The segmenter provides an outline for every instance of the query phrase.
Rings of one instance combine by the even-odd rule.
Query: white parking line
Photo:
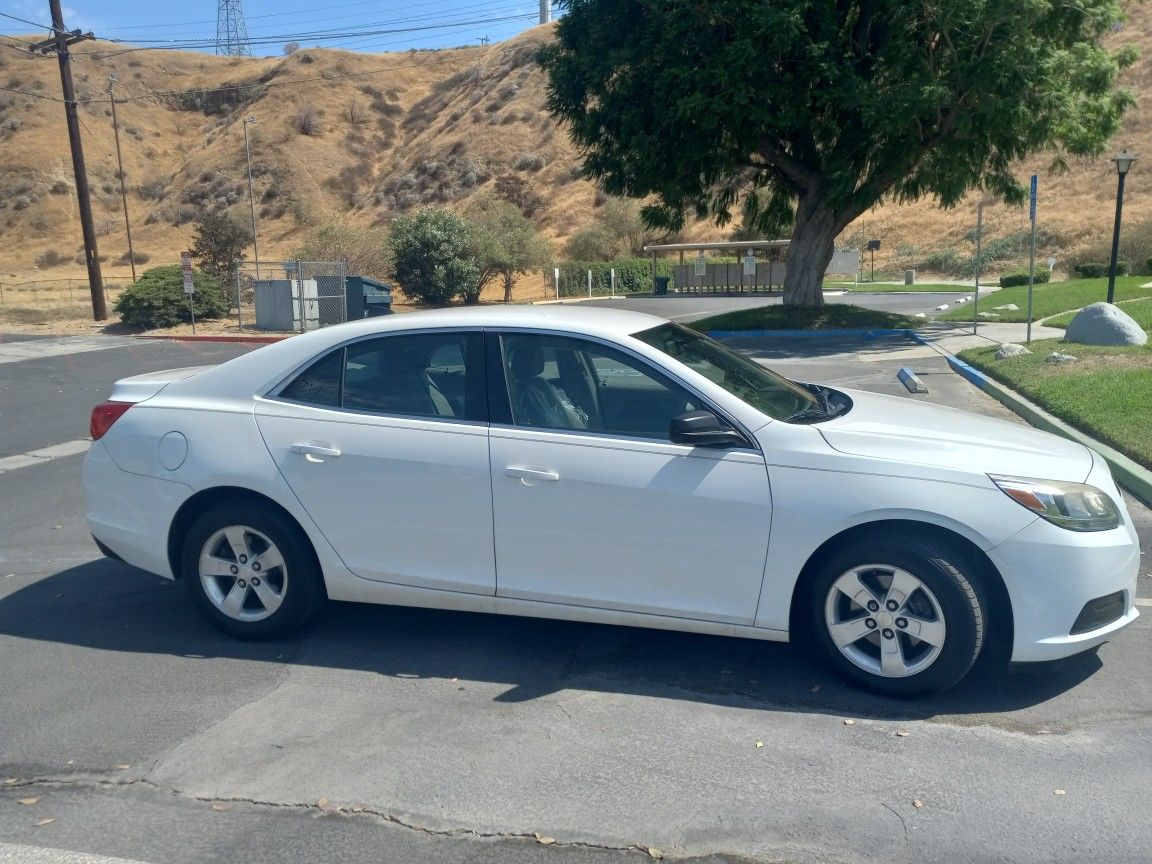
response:
[[[115,858],[67,850],[27,845],[0,843],[0,864],[142,864],[134,859]]]
[[[0,473],[21,468],[40,464],[57,459],[86,452],[92,443],[90,439],[84,438],[42,448],[22,454],[0,458]]]
[[[1134,600],[1134,604],[1138,606],[1148,607],[1152,607],[1152,599],[1138,598]]]
[[[20,362],[27,360],[104,350],[138,344],[134,337],[91,336],[89,337],[62,337],[51,339],[41,339],[0,344],[0,364]]]

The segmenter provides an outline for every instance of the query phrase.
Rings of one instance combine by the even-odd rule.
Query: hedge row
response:
[[[652,263],[650,259],[640,258],[629,258],[608,261],[568,262],[559,265],[560,274],[559,293],[561,297],[588,296],[588,272],[592,273],[592,296],[605,296],[611,294],[611,270],[616,269],[615,294],[640,293],[649,293],[653,292]],[[669,260],[657,260],[657,275],[671,276],[675,264]]]
[[[1022,285],[1027,285],[1029,281],[1029,275],[1027,270],[1018,270],[1002,275],[999,280],[999,284],[1003,288]],[[1033,284],[1041,284],[1050,282],[1050,272],[1045,268],[1036,268],[1033,274]]]

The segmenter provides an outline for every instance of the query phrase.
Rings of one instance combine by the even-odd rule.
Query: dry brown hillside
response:
[[[530,182],[545,201],[536,221],[558,243],[595,217],[596,189],[577,177],[576,149],[543,109],[544,79],[533,58],[536,48],[551,35],[547,24],[502,44],[446,50],[373,55],[312,48],[276,58],[227,58],[183,52],[129,51],[111,43],[89,42],[74,47],[75,73],[97,231],[106,277],[128,275],[107,79],[114,74],[134,246],[154,264],[174,262],[191,240],[191,224],[204,208],[224,206],[249,219],[242,119],[254,116],[250,134],[262,260],[292,255],[304,230],[319,219],[339,214],[365,224],[379,224],[424,205],[460,206],[503,174],[516,174]],[[0,281],[83,276],[81,239],[56,60],[0,50]],[[1046,174],[1047,157],[1020,166],[1020,176],[1041,173],[1041,221],[1057,254],[1103,242],[1110,232],[1116,176],[1107,156],[1077,164],[1063,177]],[[862,217],[843,239],[881,238],[881,265],[899,251],[895,264],[908,265],[928,252],[951,245],[968,250],[975,209],[969,205],[948,212],[923,204],[880,207]],[[1125,225],[1152,220],[1152,128],[1138,104],[1116,144],[1146,155],[1129,177]],[[1026,228],[1026,210],[991,207],[985,213],[992,236]],[[1130,21],[1115,40],[1147,43],[1152,10],[1134,3]],[[1125,79],[1138,93],[1152,78],[1152,59],[1147,52]],[[726,232],[699,224],[688,233],[694,239],[724,237]]]

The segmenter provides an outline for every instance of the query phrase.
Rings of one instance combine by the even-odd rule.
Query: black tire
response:
[[[295,523],[271,507],[254,502],[226,502],[210,507],[195,520],[184,537],[181,559],[181,577],[197,609],[215,626],[232,637],[247,640],[264,640],[282,637],[299,629],[320,610],[326,597],[320,570],[310,542]],[[202,554],[206,554],[219,572],[202,576],[200,564]],[[230,538],[237,539],[242,551],[238,553]]]
[[[987,632],[987,603],[977,578],[978,568],[961,550],[938,540],[915,536],[904,539],[866,539],[852,543],[825,560],[809,586],[806,628],[821,654],[837,672],[862,687],[888,696],[907,697],[946,690],[960,681],[970,670],[982,648]],[[857,583],[867,590],[850,600],[848,594]],[[905,595],[904,590],[916,583],[920,586]],[[832,636],[835,629],[841,644]]]

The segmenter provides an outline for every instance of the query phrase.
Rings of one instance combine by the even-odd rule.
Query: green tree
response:
[[[585,154],[584,169],[611,194],[657,198],[644,212],[651,224],[680,228],[689,212],[727,224],[737,203],[770,220],[795,208],[784,302],[820,306],[822,276],[840,231],[887,195],[904,202],[932,196],[949,208],[974,187],[1018,204],[1026,197],[1012,167],[1034,151],[1053,150],[1057,167],[1067,155],[1098,154],[1116,129],[1132,97],[1116,88],[1117,73],[1134,60],[1134,48],[1110,54],[1099,41],[1123,16],[1117,0],[998,0],[942,0],[933,4],[900,0],[758,0],[561,0],[568,13],[557,22],[556,41],[539,55],[549,75],[547,103]]]
[[[618,255],[619,245],[617,240],[601,222],[594,222],[593,224],[570,236],[565,247],[566,256],[571,260],[584,261],[610,260]]]
[[[551,249],[547,241],[514,203],[492,196],[479,196],[468,209],[467,215],[472,238],[472,246],[479,268],[479,277],[472,296],[465,294],[465,302],[477,302],[484,286],[498,276],[503,278],[504,302],[511,302],[515,275],[549,267],[553,261]]]
[[[428,208],[411,217],[398,217],[391,225],[391,245],[395,263],[394,270],[396,278],[407,295],[427,305],[444,305],[460,294],[468,304],[478,302],[478,293],[473,297],[470,292],[478,283],[480,271],[473,248],[473,240],[467,223],[450,210]]]
[[[295,255],[298,260],[323,261],[346,261],[349,274],[367,276],[378,279],[388,278],[392,271],[392,258],[387,233],[381,229],[358,226],[341,219],[333,219],[315,226],[309,230]]]
[[[204,214],[195,225],[194,242],[191,251],[193,258],[201,269],[220,281],[229,281],[235,272],[236,262],[244,260],[246,247],[253,241],[249,230],[231,218],[224,211],[211,211]]]
[[[124,290],[115,303],[114,309],[125,325],[147,329],[169,327],[191,320],[188,296],[184,293],[182,268],[178,265],[168,265],[149,269],[134,283]],[[192,302],[197,318],[218,318],[227,314],[231,307],[231,302],[219,282],[207,272],[193,271],[194,292]]]

